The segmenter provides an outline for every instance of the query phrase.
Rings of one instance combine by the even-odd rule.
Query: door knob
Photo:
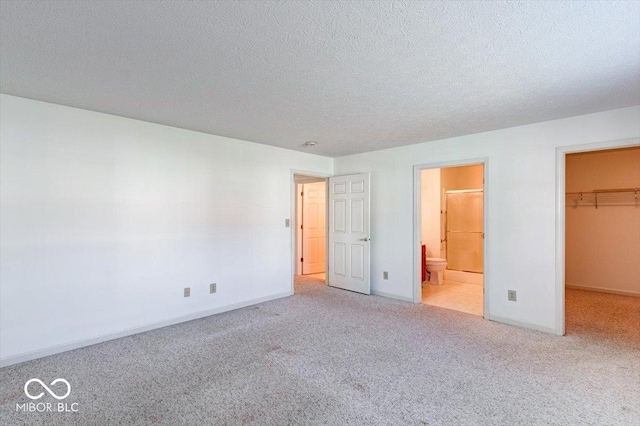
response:
[[[360,241],[366,241],[364,242],[370,241],[370,238],[365,237],[365,238],[360,239]]]

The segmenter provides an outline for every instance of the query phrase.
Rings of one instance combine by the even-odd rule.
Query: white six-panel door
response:
[[[329,260],[328,281],[330,286],[337,287],[370,295],[370,195],[369,174],[357,174],[329,178]]]

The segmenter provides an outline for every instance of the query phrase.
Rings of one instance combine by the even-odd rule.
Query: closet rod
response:
[[[593,192],[597,193],[601,193],[620,192],[636,192],[640,191],[640,188],[624,188],[620,189],[604,189],[594,190]]]
[[[584,202],[589,202],[592,197],[596,209],[598,209],[600,203],[611,203],[613,200],[607,200],[608,196],[616,194],[618,195],[625,194],[632,194],[636,204],[638,203],[638,193],[640,192],[640,188],[620,188],[616,189],[600,189],[591,191],[571,192],[566,193],[566,196],[580,198],[575,200],[575,203]],[[605,199],[599,200],[598,195],[601,195]]]
[[[591,191],[568,192],[567,191],[566,195],[583,195],[601,193],[635,193],[640,192],[640,188],[620,188],[618,189],[599,189]]]

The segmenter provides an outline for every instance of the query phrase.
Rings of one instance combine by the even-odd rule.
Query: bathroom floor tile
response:
[[[475,315],[483,316],[483,286],[478,284],[472,284],[449,281],[445,280],[442,285],[422,284],[422,303],[443,308],[456,310]]]

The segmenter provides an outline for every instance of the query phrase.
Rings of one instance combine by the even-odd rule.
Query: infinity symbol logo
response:
[[[50,383],[51,386],[55,385],[56,383],[61,382],[67,385],[67,392],[63,396],[59,396],[52,391],[48,386],[39,379],[33,378],[25,383],[24,390],[26,396],[33,400],[41,398],[44,394],[44,391],[35,396],[31,395],[28,390],[29,383],[35,382],[39,383],[49,394],[58,400],[62,400],[69,396],[71,389],[69,382],[63,378],[59,378]]]

